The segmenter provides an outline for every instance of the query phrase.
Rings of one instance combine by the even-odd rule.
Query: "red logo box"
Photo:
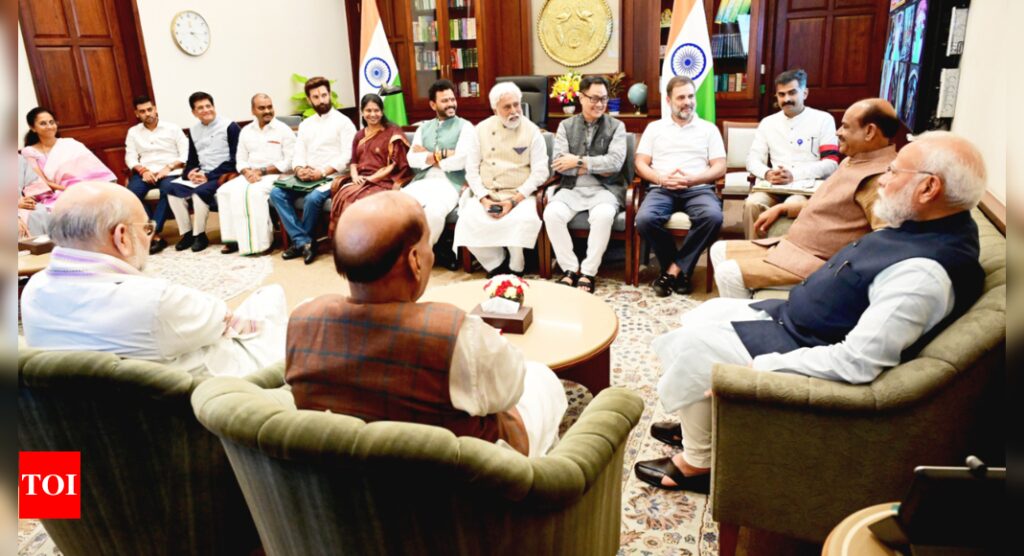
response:
[[[19,452],[19,517],[34,519],[79,519],[81,502],[80,452]]]

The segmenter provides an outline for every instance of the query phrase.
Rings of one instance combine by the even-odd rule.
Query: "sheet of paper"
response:
[[[184,178],[172,179],[172,183],[183,185],[188,187],[193,188],[197,187],[197,185],[189,180]]]

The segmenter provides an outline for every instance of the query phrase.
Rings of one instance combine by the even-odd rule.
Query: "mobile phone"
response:
[[[498,214],[496,213],[501,213],[503,209],[501,205],[494,204],[489,207],[488,212]]]

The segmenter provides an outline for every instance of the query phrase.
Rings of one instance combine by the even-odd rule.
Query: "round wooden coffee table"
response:
[[[540,280],[530,281],[524,303],[533,309],[533,322],[525,334],[507,334],[503,336],[523,351],[527,359],[545,364],[561,377],[578,383],[588,388],[595,395],[610,384],[610,347],[618,332],[618,319],[611,307],[599,298],[573,288]],[[420,301],[445,302],[454,305],[468,313],[486,298],[483,287],[487,280],[473,280],[429,289],[424,294]]]

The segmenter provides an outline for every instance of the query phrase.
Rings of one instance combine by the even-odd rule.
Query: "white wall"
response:
[[[1021,176],[1020,157],[1007,157],[1008,123],[1007,73],[1015,55],[1002,47],[1012,19],[1006,16],[1009,0],[977,0],[971,3],[963,53],[960,63],[961,72],[952,130],[972,140],[985,156],[988,178],[988,187],[991,193],[1005,205],[1007,197],[1007,163],[1018,165],[1013,175]]]
[[[22,147],[22,139],[29,128],[24,119],[28,111],[37,106],[38,102],[28,62],[22,34],[19,23],[18,30],[18,56],[17,60],[18,68],[17,99],[18,107],[17,111],[18,133],[18,147]]]
[[[258,91],[272,96],[278,115],[294,113],[290,95],[302,91],[302,86],[291,81],[292,73],[308,76],[322,75],[337,82],[333,86],[344,106],[352,106],[354,102],[346,18],[344,2],[337,0],[205,0],[137,0],[139,14],[152,82],[161,117],[187,127],[195,123],[186,100],[193,91],[204,90],[214,97],[220,115],[236,120],[250,119],[250,97]],[[173,15],[190,8],[204,16],[210,26],[212,37],[209,50],[199,58],[186,55],[176,47],[170,31]],[[27,130],[23,115],[37,104],[20,28],[18,32],[18,95],[19,139]]]
[[[346,107],[354,104],[346,18],[344,2],[336,0],[245,0],[137,0],[138,9],[155,96],[162,117],[184,126],[195,123],[186,100],[193,91],[202,90],[213,95],[220,115],[236,120],[250,119],[250,97],[258,91],[271,95],[279,115],[294,113],[289,96],[302,90],[301,85],[291,83],[291,74],[296,73],[307,76],[322,75],[336,82],[333,87]],[[210,49],[200,57],[185,55],[174,43],[170,29],[173,15],[185,9],[195,10],[205,18],[211,29]]]

